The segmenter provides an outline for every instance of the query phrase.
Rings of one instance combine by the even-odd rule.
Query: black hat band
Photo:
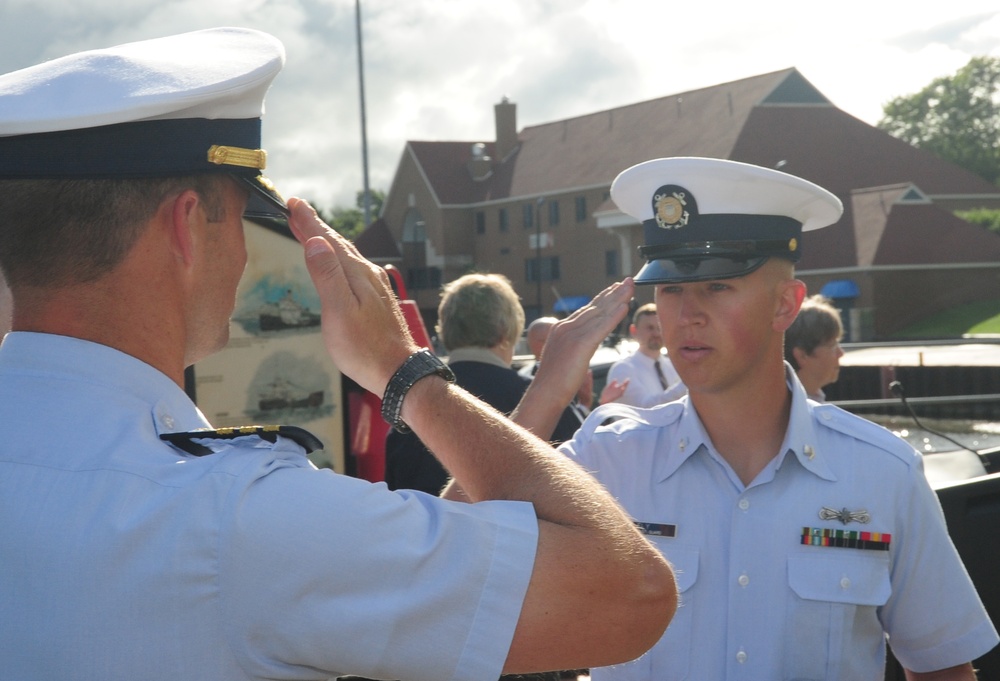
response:
[[[745,259],[772,256],[779,256],[797,262],[801,255],[799,239],[793,236],[787,239],[747,240],[692,242],[658,245],[647,245],[639,247],[640,254],[648,261],[660,259],[689,259],[720,258]]]
[[[174,119],[139,121],[81,129],[0,137],[0,178],[38,179],[156,177],[193,174],[205,172],[234,174],[251,178],[260,175],[260,168],[226,163],[211,160],[209,150],[221,146],[256,152],[260,146],[261,122],[259,118],[247,119]]]

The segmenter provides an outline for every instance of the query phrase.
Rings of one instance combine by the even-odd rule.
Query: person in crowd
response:
[[[671,361],[663,351],[663,339],[657,317],[655,304],[649,303],[639,307],[634,314],[629,329],[630,335],[638,344],[634,353],[615,362],[608,371],[606,391],[602,393],[602,404],[612,401],[632,406],[649,407],[672,401],[684,395],[686,389]],[[617,397],[613,392],[616,388],[622,392]]]
[[[795,320],[787,330],[784,339],[784,356],[796,373],[809,398],[821,402],[825,401],[824,387],[837,381],[840,370],[840,358],[845,354],[839,343],[844,333],[839,310],[824,296],[818,294],[806,298]]]
[[[448,365],[455,375],[457,384],[505,415],[514,410],[531,381],[512,368],[515,346],[524,328],[524,313],[517,294],[504,275],[488,273],[471,273],[463,276],[443,286],[438,312],[437,334],[447,352]],[[386,435],[386,482],[390,489],[413,489],[436,495],[443,489],[449,478],[448,472],[414,432],[394,430]],[[569,440],[581,422],[570,412],[563,414],[552,438],[559,441]]]
[[[564,427],[562,421],[557,428],[555,441],[560,442],[570,438],[561,436],[568,433],[566,428],[571,428],[570,437],[583,422],[593,406],[594,395],[593,391],[594,385],[593,373],[588,369],[585,380],[567,408],[570,413],[569,417],[564,416],[569,422],[570,426]],[[535,361],[527,364],[519,370],[519,374],[529,379],[533,378],[541,361],[542,351],[552,329],[559,320],[554,317],[541,317],[534,320],[529,324],[525,334],[529,351],[534,355]]]
[[[260,131],[264,94],[284,62],[283,45],[267,33],[222,27],[57,58],[0,78],[0,263],[13,295],[12,328],[0,345],[0,678],[24,680],[324,679],[345,674],[424,681],[496,679],[500,674],[583,667],[637,658],[659,638],[672,616],[676,593],[671,569],[600,485],[541,440],[453,384],[451,370],[411,339],[384,270],[365,260],[298,198],[284,201],[264,175]],[[324,348],[346,376],[383,398],[383,416],[398,429],[412,428],[462,484],[472,504],[459,504],[415,492],[399,492],[311,466],[305,454],[322,444],[300,428],[267,425],[214,430],[183,389],[185,368],[223,347],[246,259],[243,217],[286,214],[321,300]],[[620,317],[634,288],[628,279],[564,322],[553,368],[576,391],[587,359]]]
[[[646,656],[622,665],[590,669],[594,681],[668,679],[880,679],[884,674],[887,641],[909,679],[975,679],[971,662],[996,646],[998,635],[949,537],[941,507],[924,474],[919,453],[887,430],[833,406],[808,400],[804,388],[783,357],[783,335],[796,319],[806,288],[794,275],[804,233],[838,221],[843,209],[837,197],[809,181],[775,170],[720,159],[668,158],[643,162],[620,173],[610,191],[617,207],[643,224],[645,264],[635,278],[636,284],[651,286],[668,353],[688,390],[686,398],[651,410],[610,403],[597,408],[562,452],[600,480],[676,568],[682,606],[663,637]],[[512,418],[541,435],[556,419],[552,405],[573,391],[543,361],[532,387]],[[462,498],[460,480],[446,490],[447,498]]]

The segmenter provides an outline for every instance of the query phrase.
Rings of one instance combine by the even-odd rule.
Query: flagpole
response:
[[[362,148],[363,178],[363,196],[364,226],[367,227],[371,222],[370,215],[371,207],[369,184],[368,154],[367,141],[365,94],[363,68],[363,59],[360,0],[356,0],[356,34],[358,58],[358,66]]]

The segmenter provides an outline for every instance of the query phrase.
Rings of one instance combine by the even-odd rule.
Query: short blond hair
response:
[[[525,317],[520,301],[509,280],[504,275],[489,273],[475,273],[465,275],[445,285],[442,290],[442,295],[438,310],[438,320],[436,330],[443,344],[449,351],[464,347],[492,348],[506,341],[511,344],[515,343],[524,329]]]

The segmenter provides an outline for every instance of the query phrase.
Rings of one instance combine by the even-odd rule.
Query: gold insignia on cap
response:
[[[664,229],[672,229],[685,226],[689,219],[689,213],[684,209],[686,205],[685,194],[682,192],[654,194],[654,217],[658,226]]]
[[[265,169],[267,154],[263,149],[251,149],[220,145],[213,145],[208,151],[208,161],[218,165],[232,165],[260,169]]]
[[[262,175],[253,178],[262,186],[268,191],[284,201],[284,198],[276,188],[273,182],[268,178]]]
[[[797,249],[798,243],[796,238],[791,238],[789,241],[788,248],[789,252],[795,252]]]

